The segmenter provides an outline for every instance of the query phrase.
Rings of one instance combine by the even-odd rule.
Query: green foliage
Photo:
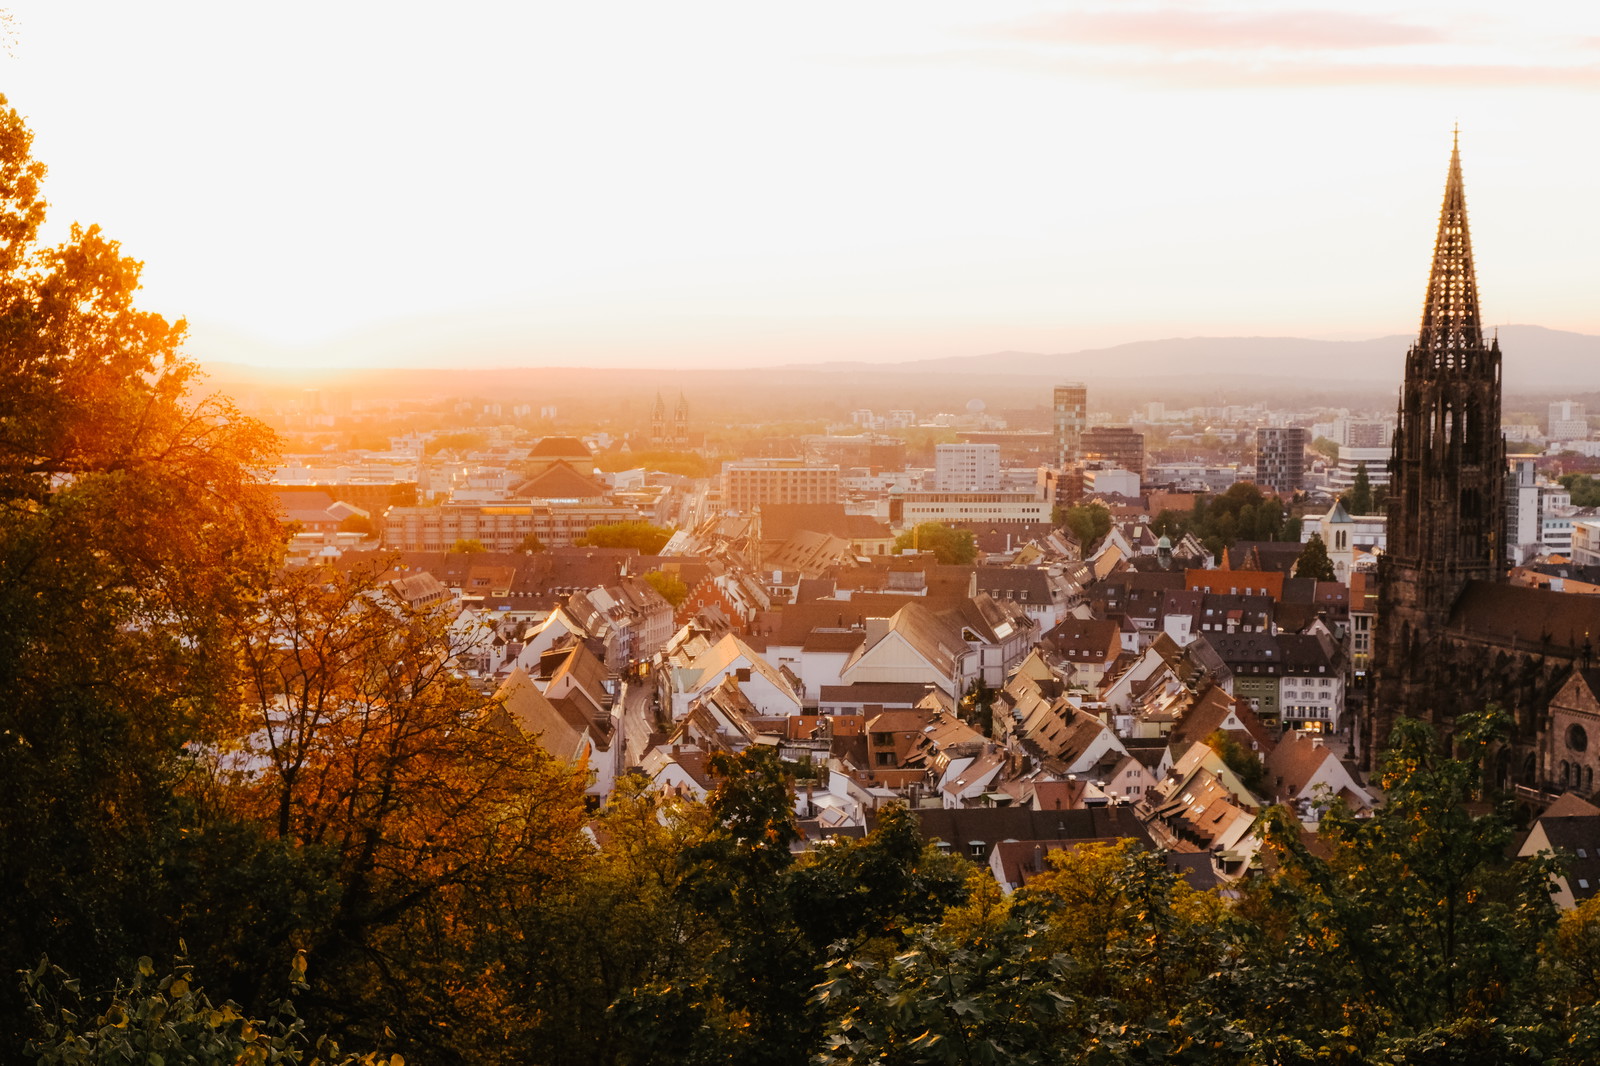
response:
[[[1218,730],[1206,738],[1205,742],[1240,779],[1243,784],[1257,797],[1265,798],[1270,795],[1267,784],[1265,767],[1258,753],[1246,747],[1226,731]]]
[[[1311,444],[1311,449],[1321,454],[1331,462],[1337,462],[1341,448],[1338,443],[1326,437],[1317,437]]]
[[[272,1003],[264,1018],[251,1018],[232,1000],[214,1004],[198,983],[193,967],[180,958],[171,972],[160,976],[149,957],[139,958],[128,981],[119,980],[109,992],[96,996],[83,994],[80,981],[43,959],[35,969],[23,973],[22,990],[29,1011],[37,1021],[38,1036],[29,1042],[27,1054],[41,1066],[117,1066],[131,1062],[162,1066],[167,1062],[209,1066],[261,1063],[297,1064],[304,1062],[405,1066],[402,1056],[345,1055],[326,1037],[313,1042],[289,998]],[[305,992],[306,956],[297,953],[290,968],[290,988]]]
[[[934,926],[916,930],[908,947],[887,961],[836,951],[812,1002],[830,1017],[819,1063],[888,1062],[906,1064],[982,1063],[1037,1064],[1065,1062],[1067,1050],[1057,1038],[1074,1003],[1057,987],[1071,970],[1068,959],[1045,949],[1045,922],[1034,912],[1025,909],[1011,912],[992,935],[976,939],[947,935]]]
[[[789,876],[785,885],[801,930],[818,950],[838,941],[850,941],[859,947],[878,937],[897,945],[904,941],[906,928],[938,919],[946,907],[965,900],[967,867],[963,861],[923,845],[912,813],[898,802],[881,809],[876,829],[860,841],[841,840],[812,852]]]
[[[1289,516],[1282,501],[1274,496],[1268,496],[1252,483],[1239,482],[1217,496],[1197,496],[1192,512],[1185,519],[1170,510],[1157,517],[1163,534],[1174,538],[1193,532],[1215,556],[1239,540],[1296,541],[1300,538],[1300,519]]]
[[[377,532],[377,528],[371,518],[365,515],[357,514],[350,514],[340,521],[337,531],[348,533],[358,533],[364,536],[374,536]]]
[[[1561,475],[1557,480],[1568,490],[1573,506],[1590,507],[1600,506],[1600,486],[1591,475],[1582,473]]]
[[[1429,726],[1408,718],[1396,722],[1380,780],[1389,801],[1370,818],[1358,819],[1338,805],[1323,817],[1320,836],[1327,856],[1312,855],[1300,842],[1298,824],[1284,812],[1269,818],[1263,830],[1283,873],[1257,886],[1241,907],[1240,940],[1246,962],[1240,995],[1258,1003],[1270,1039],[1310,1047],[1344,1045],[1346,1062],[1516,1061],[1522,1054],[1473,1058],[1485,1049],[1527,1041],[1516,1029],[1537,1019],[1539,947],[1554,927],[1547,862],[1505,858],[1513,830],[1505,809],[1481,815],[1470,808],[1481,801],[1483,756],[1500,741],[1505,716],[1493,708],[1458,722],[1462,754],[1449,758]],[[1298,987],[1299,1018],[1292,1026],[1275,1019],[1287,1004],[1281,988]]]
[[[978,551],[974,533],[969,530],[958,530],[938,522],[924,522],[901,534],[895,539],[894,550],[897,555],[907,551],[917,551],[933,554],[937,562],[948,565],[969,565],[976,561]]]
[[[1336,576],[1332,563],[1320,534],[1313,534],[1306,543],[1295,563],[1293,573],[1294,578],[1308,578],[1319,581],[1334,581]]]
[[[605,452],[596,457],[596,468],[602,471],[613,472],[639,468],[692,478],[706,478],[714,475],[718,468],[703,456],[695,452],[664,450],[644,450],[631,452],[615,451]]]
[[[462,431],[436,435],[425,444],[424,451],[425,455],[431,456],[447,453],[463,455],[487,446],[489,438],[486,434],[470,431]]]
[[[994,731],[993,710],[995,691],[986,684],[981,677],[976,677],[959,702],[957,708],[960,718],[978,730],[985,736],[992,736]]]
[[[643,579],[675,609],[681,606],[689,594],[689,588],[679,577],[659,570],[652,570],[643,575]]]
[[[1112,516],[1107,508],[1099,504],[1082,504],[1063,509],[1056,524],[1066,527],[1085,551],[1089,551],[1105,536],[1109,533],[1112,526]]]
[[[657,555],[670,538],[674,530],[642,521],[629,521],[595,526],[573,543],[579,546],[587,546],[607,548],[632,548],[644,555]]]
[[[530,532],[518,544],[516,551],[527,553],[538,553],[546,550],[546,546],[536,533]]]
[[[458,538],[449,549],[449,554],[470,554],[485,553],[487,549],[480,539],[474,539]]]

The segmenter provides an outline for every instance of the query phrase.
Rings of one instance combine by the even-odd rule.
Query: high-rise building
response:
[[[1548,431],[1546,435],[1549,440],[1558,441],[1587,439],[1589,432],[1585,408],[1583,404],[1568,400],[1550,403],[1548,410]]]
[[[1087,426],[1087,409],[1086,386],[1081,383],[1069,383],[1056,386],[1054,390],[1053,414],[1056,449],[1056,463],[1059,468],[1083,458],[1081,444],[1082,436]]]
[[[1082,458],[1086,461],[1101,461],[1143,476],[1145,466],[1144,435],[1128,427],[1097,426],[1084,430],[1081,437]]]
[[[1290,495],[1304,486],[1305,457],[1308,435],[1306,429],[1299,427],[1263,427],[1256,430],[1256,483],[1259,488],[1282,495]]]
[[[1382,750],[1397,715],[1436,719],[1449,726],[1445,694],[1459,688],[1437,646],[1444,641],[1451,611],[1468,582],[1499,580],[1505,573],[1506,460],[1501,427],[1501,355],[1497,338],[1486,345],[1483,336],[1458,147],[1453,147],[1419,334],[1406,356],[1404,382],[1391,455],[1387,550],[1380,559],[1378,627],[1375,644],[1376,685],[1369,738],[1372,751]]]
[[[940,444],[935,447],[935,491],[943,493],[980,492],[995,492],[1001,488],[1000,446],[996,444],[970,444]]]

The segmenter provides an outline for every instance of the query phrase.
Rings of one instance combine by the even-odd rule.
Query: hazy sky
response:
[[[1266,334],[1366,337],[1415,329],[1454,124],[1458,121],[1486,319],[1600,333],[1595,186],[1600,160],[1600,5],[1574,2],[1166,2],[1032,3],[922,0],[453,2],[13,0],[14,36],[0,88],[32,125],[57,231],[73,220],[99,223],[146,265],[146,307],[192,320],[196,356],[349,363],[703,365],[854,359],[893,360],[1014,349],[1050,352],[1167,336]]]

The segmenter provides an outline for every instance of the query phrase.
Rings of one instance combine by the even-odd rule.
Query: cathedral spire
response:
[[[1446,367],[1461,365],[1452,356],[1458,353],[1482,351],[1484,346],[1459,152],[1459,130],[1453,136],[1453,146],[1417,347],[1432,354],[1436,365]]]
[[[1460,709],[1447,679],[1439,671],[1440,647],[1457,601],[1470,584],[1505,580],[1506,449],[1501,429],[1501,353],[1497,341],[1486,347],[1481,326],[1458,146],[1454,143],[1419,338],[1408,353],[1390,462],[1385,551],[1379,558],[1377,623],[1373,646],[1373,685],[1368,756],[1382,749],[1396,716],[1416,716],[1448,723]]]

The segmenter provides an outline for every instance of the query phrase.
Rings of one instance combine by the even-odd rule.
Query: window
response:
[[[1566,735],[1567,748],[1576,752],[1584,752],[1587,747],[1587,735],[1582,725],[1574,722],[1568,729]]]

